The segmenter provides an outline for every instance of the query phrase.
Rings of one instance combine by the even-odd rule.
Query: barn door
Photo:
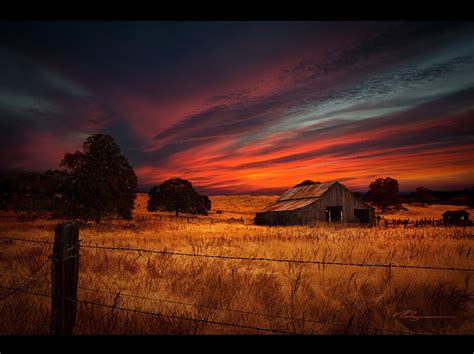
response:
[[[336,222],[341,222],[342,220],[342,206],[337,206],[335,207],[327,207],[326,210],[326,221],[333,223]]]

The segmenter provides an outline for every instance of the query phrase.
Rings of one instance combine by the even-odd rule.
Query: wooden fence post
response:
[[[52,303],[51,326],[51,334],[56,334],[61,335],[73,333],[76,316],[77,284],[78,280],[79,260],[79,227],[76,221],[70,221],[58,224],[55,230],[55,239],[53,248],[52,267]]]

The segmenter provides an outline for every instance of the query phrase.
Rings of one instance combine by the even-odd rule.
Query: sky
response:
[[[383,176],[398,179],[402,192],[422,186],[436,190],[470,189],[474,183],[474,22],[253,22],[144,21],[134,22],[0,22],[0,170],[20,169],[40,172],[57,168],[65,153],[78,150],[88,136],[99,133],[112,135],[138,176],[140,188],[145,191],[169,178],[180,177],[190,180],[198,191],[210,194],[279,193],[306,179],[324,182],[339,181],[354,191],[366,191],[371,181]]]

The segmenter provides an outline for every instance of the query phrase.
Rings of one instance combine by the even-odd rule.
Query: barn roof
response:
[[[323,183],[308,185],[297,187],[292,188],[285,192],[283,195],[278,198],[277,202],[282,202],[282,201],[303,199],[314,198],[318,198],[322,196],[331,186],[338,182],[330,182],[328,183]]]
[[[308,205],[312,203],[319,198],[306,198],[308,199],[300,200],[291,200],[279,202],[274,203],[268,206],[260,212],[267,212],[284,211],[288,211],[298,209]]]
[[[264,209],[259,212],[261,213],[268,212],[285,211],[289,211],[298,209],[306,206],[314,202],[320,198],[331,186],[338,182],[332,182],[328,183],[321,183],[291,188],[278,198],[276,202],[268,206]]]
[[[455,211],[447,210],[449,211],[445,211],[442,215],[454,215],[452,216],[457,215],[471,215],[465,210],[459,210]]]

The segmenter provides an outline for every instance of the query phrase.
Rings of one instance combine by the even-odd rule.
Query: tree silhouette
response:
[[[125,219],[131,219],[137,187],[137,178],[133,169],[129,164],[126,158],[122,155],[119,147],[111,136],[103,134],[97,134],[87,138],[82,146],[82,151],[77,151],[73,153],[66,153],[61,163],[66,176],[56,173],[55,177],[59,179],[66,178],[59,191],[62,200],[60,213],[65,217],[79,218],[85,220],[93,220],[99,224],[103,217],[117,215]]]
[[[399,203],[398,195],[399,191],[399,185],[397,180],[389,177],[384,178],[379,178],[372,182],[369,186],[369,190],[366,196],[366,200],[372,203],[372,204],[381,208],[383,213],[388,207],[398,205]]]
[[[414,197],[415,202],[422,203],[420,204],[424,207],[428,204],[432,204],[434,200],[434,198],[431,190],[427,188],[421,187],[417,187],[416,190]]]
[[[208,212],[211,208],[211,200],[206,196],[199,195],[194,189],[189,181],[179,178],[173,178],[164,182],[159,186],[155,186],[150,190],[148,203],[147,207],[148,211],[154,211],[158,210],[171,212],[175,212],[178,217],[179,212],[194,214],[208,215]]]
[[[304,186],[306,185],[321,184],[321,182],[315,182],[311,180],[304,180],[304,181],[294,186],[293,188]]]
[[[0,203],[0,208],[4,210],[10,210],[15,212],[18,221],[33,221],[40,217],[52,209],[54,205],[54,201],[51,197],[50,186],[47,176],[40,173],[21,171],[16,171],[5,174],[0,177],[0,192],[1,196]]]

